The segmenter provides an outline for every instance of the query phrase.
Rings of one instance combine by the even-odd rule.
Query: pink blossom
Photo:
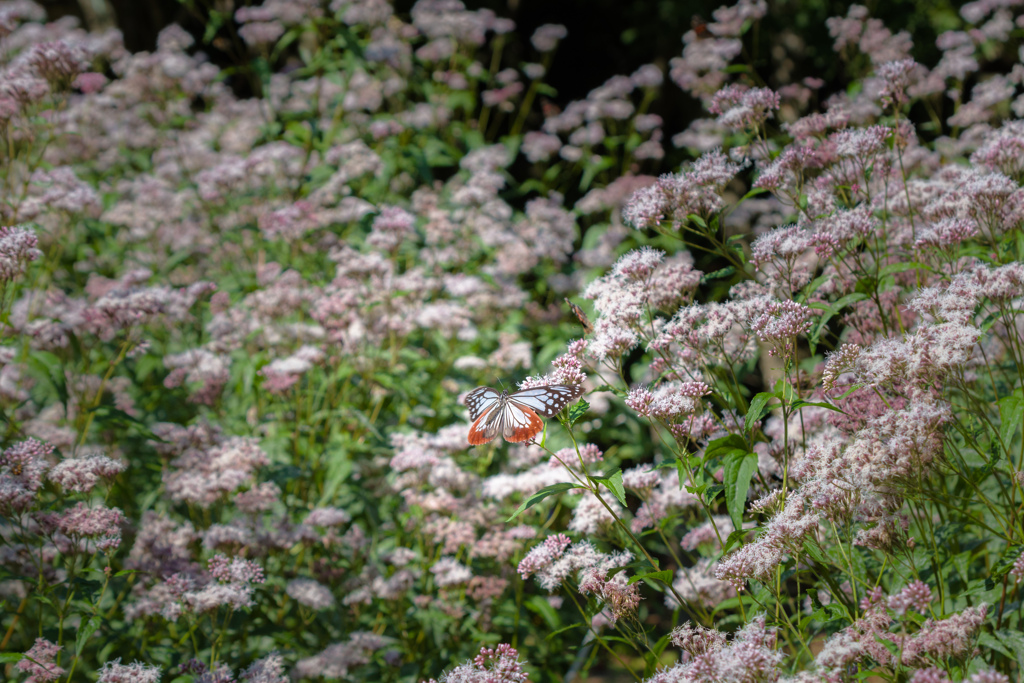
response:
[[[23,511],[32,505],[37,491],[42,485],[44,475],[51,468],[48,458],[55,448],[31,438],[16,443],[4,450],[0,457],[0,510],[11,511]]]
[[[467,583],[473,576],[471,569],[460,563],[453,557],[446,556],[441,558],[430,568],[430,572],[434,575],[437,586],[441,587],[445,587]]]
[[[223,555],[219,554],[208,560],[208,569],[214,578],[224,583],[247,584],[264,582],[263,569],[255,562],[239,558],[230,559]]]
[[[1024,578],[1024,552],[1022,552],[1014,562],[1013,566],[1009,573],[1014,579],[1015,583],[1020,583]]]
[[[696,649],[705,651],[646,680],[645,683],[770,683],[778,680],[781,665],[786,654],[775,649],[776,636],[775,629],[765,626],[765,616],[756,617],[736,633],[732,640],[723,644],[724,636],[692,632],[679,636],[683,642]]]
[[[563,534],[557,534],[547,538],[542,544],[533,548],[518,565],[517,571],[525,580],[561,557],[572,540]]]
[[[259,659],[239,674],[239,680],[248,683],[288,683],[289,678],[285,673],[285,665],[282,656],[275,651],[265,657]]]
[[[125,519],[122,511],[116,508],[108,508],[102,505],[90,507],[83,502],[78,502],[74,507],[67,509],[53,517],[52,522],[55,528],[70,537],[77,538],[93,538],[97,540],[97,548],[104,552],[108,552],[118,547],[121,540],[121,527],[124,523]]]
[[[718,91],[712,98],[709,108],[710,113],[719,115],[719,123],[727,127],[742,130],[756,130],[762,126],[765,121],[773,117],[774,113],[780,107],[780,98],[779,94],[767,88],[747,88],[735,85],[730,85]]]
[[[610,613],[612,624],[619,619],[634,616],[639,605],[640,600],[639,585],[635,583],[630,585],[624,572],[617,573],[610,579],[606,579],[607,573],[601,570],[583,571],[580,576],[579,589],[580,593],[584,595],[592,594],[603,602]]]
[[[159,667],[145,664],[137,661],[130,664],[121,664],[120,658],[106,662],[100,671],[97,683],[159,683],[161,676],[161,671]]]
[[[331,609],[335,603],[334,597],[327,587],[312,579],[297,578],[288,582],[286,589],[288,596],[305,606],[315,610]]]
[[[90,491],[101,479],[112,479],[127,468],[127,464],[112,459],[100,454],[91,454],[73,458],[64,459],[52,468],[48,474],[48,479],[62,487],[65,491],[70,492],[82,493]]]
[[[37,638],[33,646],[24,653],[25,657],[19,661],[16,666],[18,670],[29,674],[24,683],[45,683],[56,680],[65,673],[65,669],[55,664],[55,660],[62,647],[42,638]]]
[[[933,667],[926,669],[920,669],[914,672],[909,683],[950,683],[950,680],[944,670]]]
[[[43,254],[37,247],[38,242],[35,232],[32,228],[20,226],[0,226],[0,282],[13,280],[24,272],[28,263],[39,258]]]
[[[929,604],[932,598],[931,589],[921,581],[914,581],[907,586],[898,593],[889,597],[887,606],[899,616],[903,616],[909,607],[922,614],[927,614]]]
[[[317,655],[299,660],[295,665],[294,672],[297,676],[308,678],[320,677],[331,678],[345,678],[350,670],[369,663],[371,654],[387,645],[391,640],[387,637],[367,632],[356,631],[350,634],[347,640],[329,646]]]
[[[86,72],[78,75],[73,82],[73,86],[86,94],[92,94],[100,91],[107,84],[108,80],[103,74],[94,72]]]
[[[751,328],[762,342],[771,344],[771,355],[786,355],[790,352],[797,337],[809,331],[812,318],[815,314],[814,310],[806,306],[790,300],[767,302],[763,308],[763,312],[750,322]]]
[[[544,24],[536,29],[531,37],[531,42],[536,50],[543,53],[550,52],[554,50],[558,43],[566,37],[568,32],[565,26],[558,24]]]
[[[67,88],[74,78],[85,70],[88,64],[86,56],[81,48],[72,45],[62,40],[40,43],[34,45],[28,57],[28,62],[38,75],[50,83],[56,89]]]
[[[670,635],[670,642],[691,656],[691,658],[719,650],[726,646],[728,637],[722,632],[699,625],[693,626],[685,624],[674,629]]]
[[[688,215],[696,214],[705,218],[722,206],[720,193],[726,184],[742,169],[742,165],[730,162],[726,156],[717,150],[705,154],[694,162],[690,169],[679,174],[661,176],[655,184],[633,194],[623,212],[624,220],[638,229],[657,228],[666,222],[674,229],[689,223]]]
[[[203,507],[208,507],[225,495],[251,481],[255,470],[269,462],[266,455],[253,439],[234,437],[214,446],[201,449],[187,449],[177,458],[171,462],[171,468],[164,473],[164,484],[171,500],[188,501]]]
[[[482,647],[480,652],[471,662],[467,661],[442,675],[440,680],[446,683],[528,683],[530,676],[522,669],[525,662],[519,661],[519,652],[508,644],[502,643],[493,649]],[[433,678],[426,683],[438,683]]]

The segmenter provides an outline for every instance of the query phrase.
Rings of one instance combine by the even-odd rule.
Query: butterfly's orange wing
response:
[[[500,409],[500,404],[495,404],[492,408],[479,415],[475,421],[471,425],[468,436],[468,441],[470,445],[482,445],[494,439],[498,435],[499,430],[496,424],[496,420],[488,419],[494,411]]]
[[[506,408],[503,418],[502,432],[506,441],[516,443],[528,441],[537,436],[543,429],[543,422],[537,413],[530,408],[514,401],[510,401]]]

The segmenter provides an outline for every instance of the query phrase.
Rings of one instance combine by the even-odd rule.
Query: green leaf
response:
[[[21,661],[24,657],[24,653],[0,653],[0,663],[4,664],[11,663],[15,663]]]
[[[1017,631],[1012,631],[1005,629],[1001,629],[994,634],[997,639],[1013,652],[1019,667],[1024,668],[1024,634]]]
[[[570,407],[568,421],[569,426],[572,427],[590,408],[590,404],[582,399],[574,405]]]
[[[724,484],[726,492],[726,505],[735,529],[740,529],[751,479],[758,466],[758,456],[754,453],[733,454],[726,457],[724,471]]]
[[[812,294],[825,283],[829,281],[832,277],[831,275],[821,275],[806,286],[802,293],[804,299]]]
[[[550,496],[569,490],[582,487],[576,484],[568,483],[563,482],[551,485],[543,488],[526,499],[506,522],[511,522],[524,511],[540,502]]]
[[[353,469],[353,462],[343,447],[331,448],[327,453],[328,461],[327,469],[319,504],[321,506],[329,505],[333,499],[342,483],[348,478]]]
[[[726,456],[737,451],[743,453],[747,453],[747,444],[743,438],[735,434],[734,434],[711,441],[705,449],[704,460],[706,462],[714,458],[719,457]]]
[[[776,398],[775,394],[767,392],[759,392],[751,401],[744,422],[744,433],[749,437],[751,425],[759,420],[767,411],[767,404],[772,398]]]
[[[670,585],[673,577],[673,572],[670,570],[663,570],[659,571],[651,572],[635,575],[628,580],[628,586],[642,580],[653,587],[662,587],[665,585]]]
[[[966,586],[969,581],[969,570],[971,551],[969,550],[960,553],[949,558],[949,562],[959,575]]]
[[[66,405],[68,400],[68,393],[63,363],[60,358],[52,353],[44,351],[33,351],[27,359],[28,365],[40,378],[48,381],[54,388],[61,403]]]
[[[84,623],[79,626],[76,637],[76,654],[81,654],[85,643],[95,632],[99,628],[101,621],[99,617],[95,616],[91,616]]]
[[[978,636],[979,645],[992,649],[1011,659],[1015,658],[1014,653],[996,637],[986,632],[981,632]]]
[[[898,658],[900,655],[900,649],[898,645],[890,640],[881,637],[877,635],[874,635],[874,640],[882,645],[892,654],[894,658]]]
[[[723,548],[722,550],[723,554],[728,553],[731,548],[737,543],[741,543],[744,537],[751,530],[747,529],[737,528],[732,531],[727,537],[724,542]]]
[[[798,398],[791,383],[781,378],[775,382],[773,389],[777,397],[787,405],[792,403]]]
[[[595,477],[590,477],[595,481],[603,483],[612,491],[618,501],[626,508],[625,490],[623,483],[623,476],[621,468],[609,476]]]
[[[736,270],[735,266],[730,266],[708,273],[701,277],[701,284],[714,280],[728,278],[735,274]]]
[[[904,262],[902,263],[893,263],[882,268],[879,272],[878,279],[882,279],[889,275],[910,270],[921,270],[932,271],[933,269],[926,264],[915,262]]]
[[[724,486],[716,483],[716,484],[707,485],[701,492],[704,497],[705,503],[709,505],[713,505],[718,495],[725,490]]]
[[[535,595],[529,598],[525,604],[527,608],[540,616],[546,623],[549,629],[554,630],[561,627],[561,621],[557,612],[543,596]]]
[[[858,390],[864,387],[864,384],[854,384],[846,391],[841,395],[835,398],[836,401],[842,400],[848,397]]]
[[[1004,397],[998,401],[999,414],[1000,418],[999,435],[1004,448],[1009,448],[1012,440],[1024,417],[1024,401],[1021,400],[1020,396],[1014,395]]]
[[[814,402],[806,401],[802,399],[797,399],[790,407],[794,410],[808,406],[819,407],[834,411],[835,412],[846,413],[843,410],[827,402]]]
[[[579,622],[563,627],[552,632],[548,634],[545,638],[545,640],[550,640],[556,636],[564,632],[580,627],[585,627],[585,623]]]
[[[687,218],[689,221],[706,230],[708,226],[707,225],[703,218],[696,214],[688,214]]]

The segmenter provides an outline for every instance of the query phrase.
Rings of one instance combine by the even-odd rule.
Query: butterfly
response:
[[[490,441],[500,434],[509,442],[516,443],[531,440],[544,428],[540,416],[552,417],[583,394],[581,387],[565,385],[546,385],[520,390],[510,394],[507,390],[501,392],[489,387],[478,387],[466,395],[465,402],[473,422],[469,431],[468,440],[471,445],[480,445]]]
[[[711,37],[711,32],[707,24],[700,15],[694,14],[691,19],[691,26],[695,33],[698,40],[702,40]]]
[[[593,326],[581,308],[567,298],[564,299],[570,308],[570,309],[580,322],[584,330],[584,335],[591,334],[594,332]]]

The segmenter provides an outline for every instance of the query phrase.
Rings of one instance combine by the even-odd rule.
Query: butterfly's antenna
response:
[[[502,389],[502,391],[505,391],[505,388],[503,384],[502,380],[499,379],[499,385]]]

